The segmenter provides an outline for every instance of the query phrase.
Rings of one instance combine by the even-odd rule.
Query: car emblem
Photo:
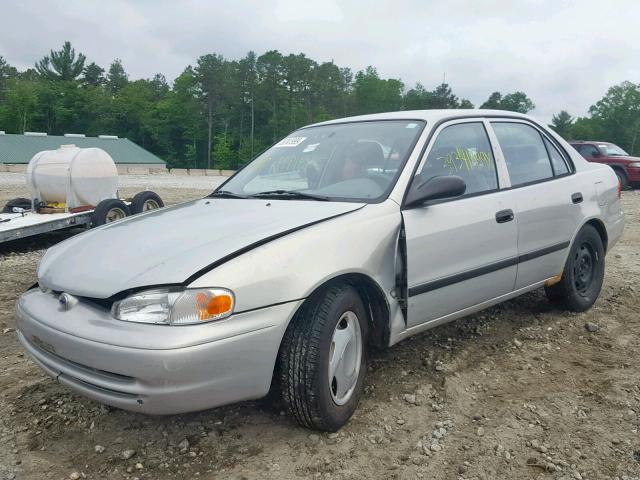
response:
[[[62,310],[68,310],[72,308],[78,301],[78,299],[72,295],[71,295],[67,293],[61,293],[58,298],[58,301]]]

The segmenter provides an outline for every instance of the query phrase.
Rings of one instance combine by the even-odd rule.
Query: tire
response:
[[[585,225],[579,232],[572,245],[567,259],[561,279],[558,283],[545,287],[545,291],[550,301],[570,311],[581,312],[588,310],[594,304],[598,297],[602,287],[604,277],[605,255],[602,240],[596,229],[590,225]]]
[[[291,415],[303,426],[317,430],[334,432],[347,423],[357,407],[363,390],[367,361],[368,315],[362,300],[354,288],[343,283],[330,286],[311,297],[292,321],[285,334],[278,357],[278,374],[283,399]],[[335,375],[330,374],[331,358],[336,358],[334,365],[339,365]],[[337,379],[344,376],[345,381],[338,387]],[[345,345],[340,356],[336,356],[341,344]]]
[[[630,187],[629,181],[627,176],[625,172],[616,168],[614,170],[619,180],[620,184],[621,190],[628,190]]]
[[[92,227],[100,226],[126,217],[130,215],[129,207],[122,201],[118,199],[107,199],[100,202],[96,207],[92,215]]]
[[[26,198],[18,197],[20,198],[15,198],[8,201],[4,207],[1,213],[13,213],[13,208],[16,207],[30,210],[32,206],[31,200]]]
[[[164,207],[164,204],[162,200],[159,195],[152,191],[144,191],[136,194],[133,198],[130,206],[131,214],[138,214],[150,210],[152,210]]]

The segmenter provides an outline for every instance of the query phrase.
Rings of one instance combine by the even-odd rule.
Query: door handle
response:
[[[583,196],[581,192],[576,192],[571,195],[571,199],[573,204],[577,204],[582,202],[583,200]]]
[[[514,218],[514,214],[513,210],[509,209],[505,209],[507,210],[503,210],[496,212],[495,216],[497,223],[505,223],[513,220]]]

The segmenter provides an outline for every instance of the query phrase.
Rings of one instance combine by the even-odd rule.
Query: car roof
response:
[[[389,112],[346,117],[308,125],[307,127],[359,121],[390,120],[421,120],[433,123],[448,119],[473,116],[473,117],[484,116],[504,116],[521,118],[536,121],[528,115],[510,111],[485,109],[434,109],[432,110],[416,110]]]

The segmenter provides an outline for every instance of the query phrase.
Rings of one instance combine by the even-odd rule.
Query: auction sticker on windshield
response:
[[[275,145],[274,147],[295,147],[299,145],[306,140],[306,137],[287,137],[282,140]]]

